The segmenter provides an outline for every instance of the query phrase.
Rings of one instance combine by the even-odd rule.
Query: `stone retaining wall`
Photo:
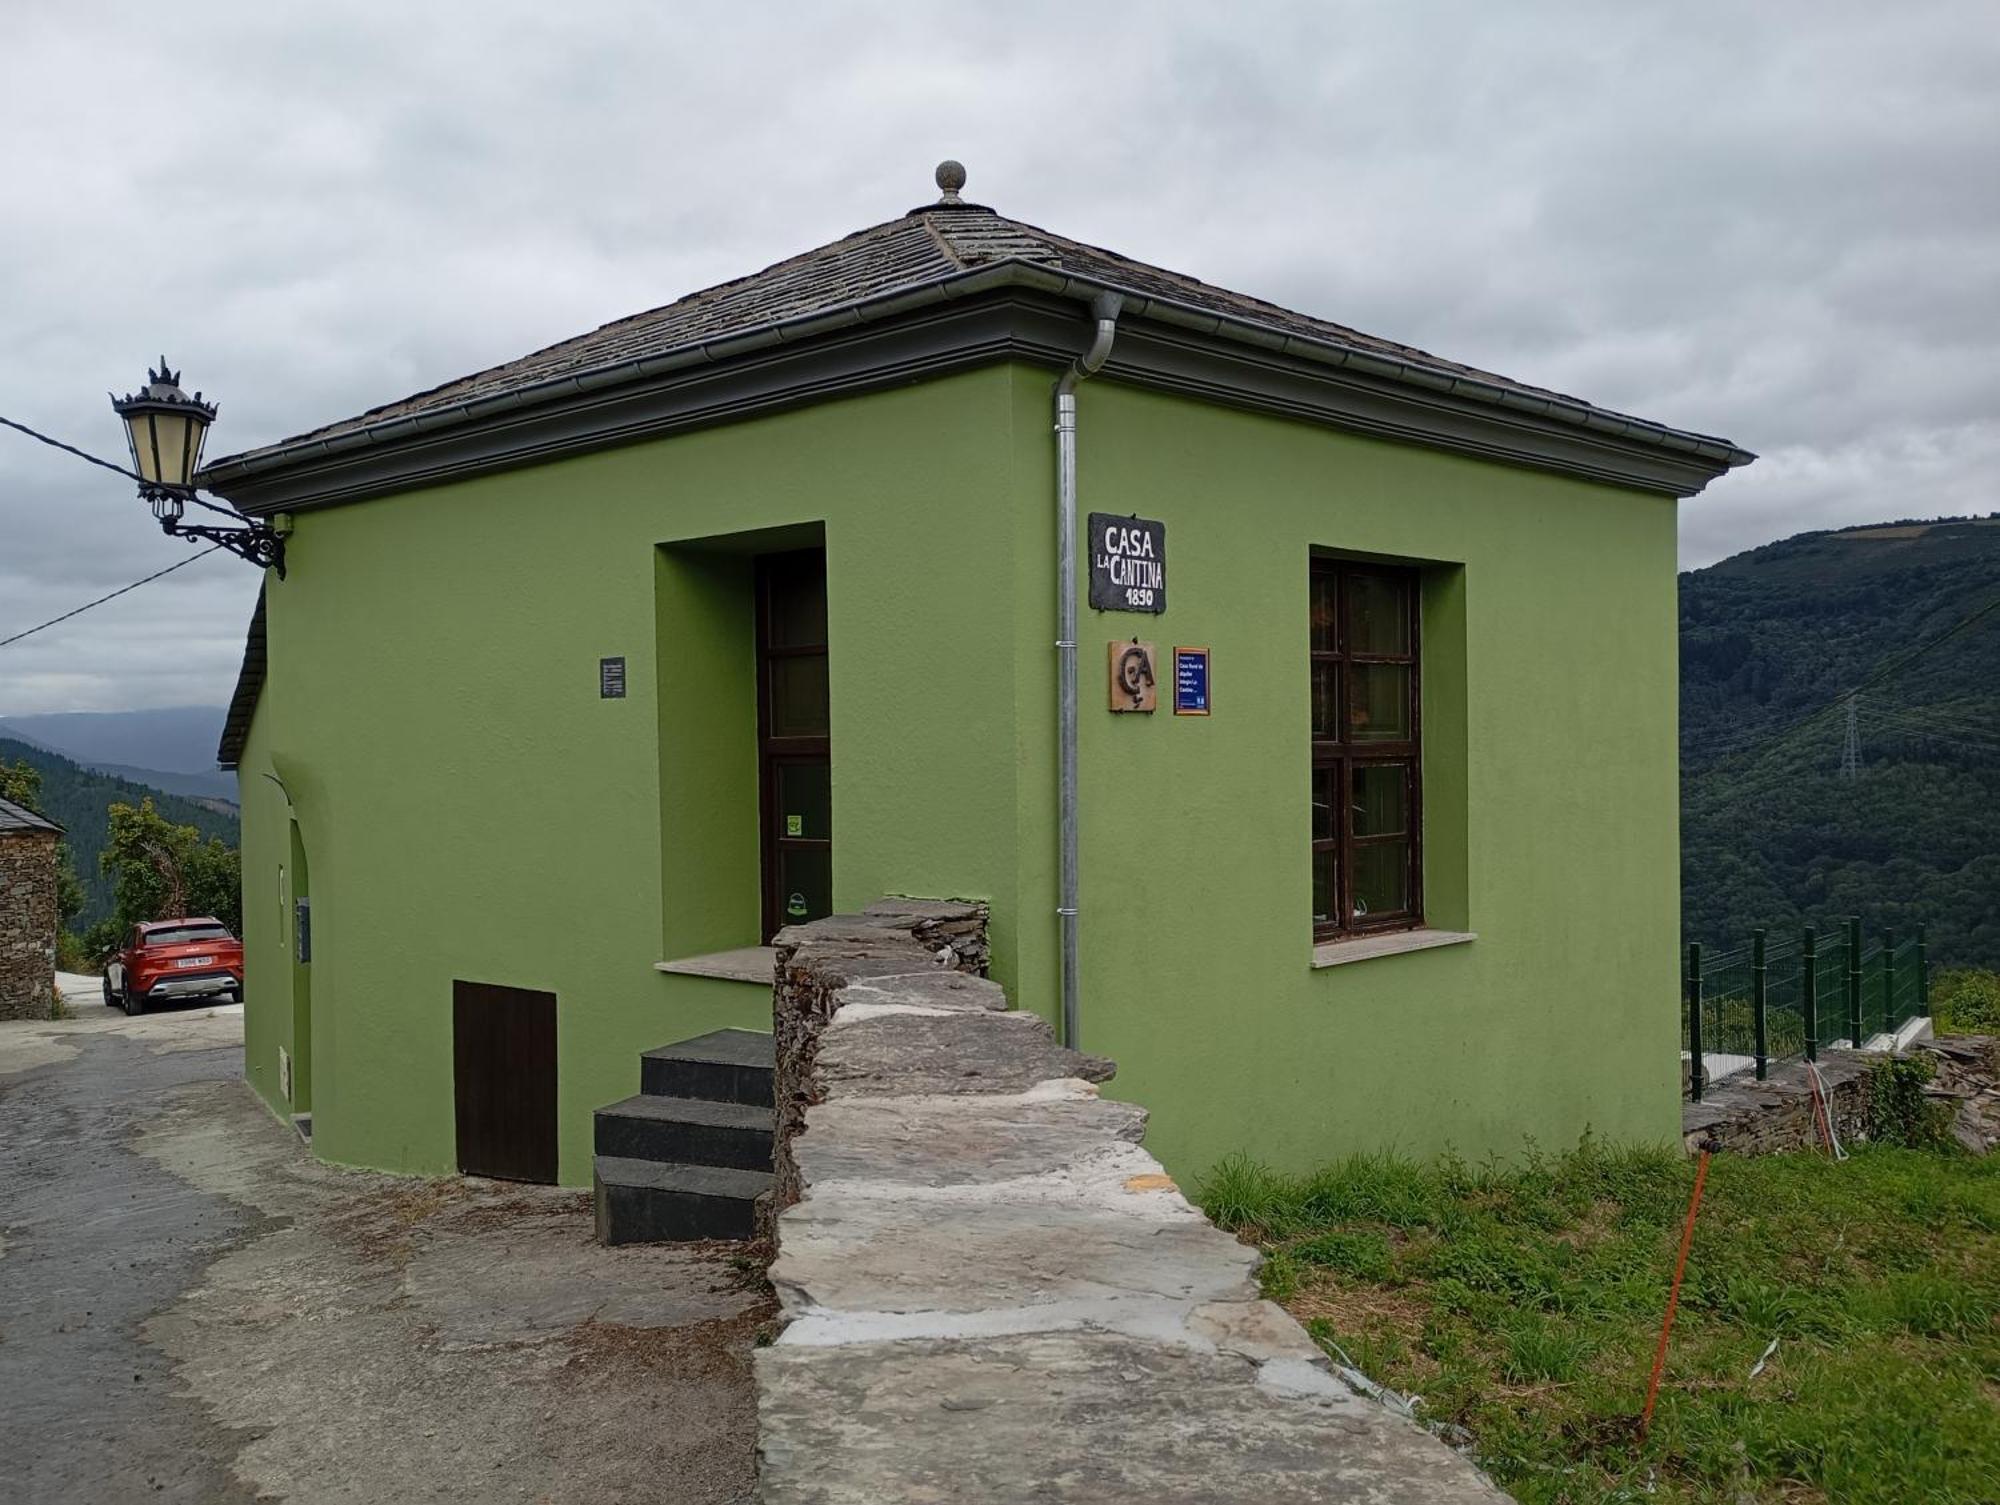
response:
[[[1813,1114],[1805,1063],[1794,1061],[1772,1068],[1765,1082],[1743,1073],[1707,1090],[1702,1101],[1683,1103],[1683,1134],[1690,1151],[1706,1141],[1741,1155],[1815,1148],[1821,1142]],[[1910,1050],[1931,1055],[1938,1067],[1929,1095],[1953,1103],[1953,1135],[1966,1149],[1980,1154],[2000,1143],[2000,1037],[1949,1036],[1916,1042]],[[1888,1058],[1879,1052],[1821,1049],[1817,1063],[1825,1087],[1836,1135],[1844,1142],[1860,1142],[1869,1132],[1870,1074],[1875,1064]]]
[[[58,925],[56,852],[59,835],[53,830],[11,830],[0,833],[0,1020],[50,1017],[53,994],[55,946]]]
[[[770,1274],[789,1325],[758,1357],[760,1498],[769,1504],[911,1501],[1048,1502],[1486,1502],[1507,1498],[1442,1442],[1345,1388],[1300,1326],[1257,1293],[1257,1253],[1211,1225],[1143,1149],[1144,1110],[1098,1096],[1112,1063],[1061,1048],[1040,1016],[1010,1010],[1001,988],[985,978],[981,906],[891,901],[782,935],[774,1012],[780,1128],[777,1257]]]

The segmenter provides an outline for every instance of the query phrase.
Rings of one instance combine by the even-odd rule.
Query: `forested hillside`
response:
[[[38,807],[46,817],[65,827],[65,840],[86,896],[84,908],[70,927],[79,931],[114,913],[111,878],[99,872],[99,857],[107,843],[109,806],[121,802],[136,806],[149,797],[161,815],[175,824],[193,826],[205,837],[218,837],[232,847],[240,844],[238,821],[190,799],[162,792],[84,768],[67,758],[32,745],[0,737],[0,762],[27,762],[43,774]]]
[[[1684,929],[1689,939],[1733,945],[1758,923],[1789,927],[1859,914],[1870,929],[1927,923],[1933,963],[2000,966],[2000,515],[1982,520],[1893,524],[1793,537],[1683,575],[1680,582]],[[1851,691],[1859,757],[1853,777],[1842,775]]]

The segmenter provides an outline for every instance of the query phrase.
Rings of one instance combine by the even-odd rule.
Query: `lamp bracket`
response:
[[[280,579],[285,579],[285,537],[260,520],[250,520],[245,526],[232,528],[182,523],[176,515],[170,514],[161,518],[162,529],[170,536],[209,541],[260,567],[275,569]]]

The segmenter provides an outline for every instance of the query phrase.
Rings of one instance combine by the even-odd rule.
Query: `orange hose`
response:
[[[1685,1221],[1668,1303],[1650,1377],[1649,1386],[1639,1428],[1639,1437],[1642,1442],[1648,1434],[1657,1399],[1671,1332],[1677,1310],[1678,1300],[1710,1157],[1710,1150],[1704,1146],[1700,1152],[1697,1172]]]

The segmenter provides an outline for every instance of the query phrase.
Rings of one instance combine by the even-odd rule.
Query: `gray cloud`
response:
[[[711,10],[628,4],[486,4],[205,5],[173,27],[135,26],[122,7],[38,7],[12,18],[0,254],[1,412],[111,455],[121,443],[101,393],[130,387],[162,348],[223,406],[217,452],[273,440],[753,269],[923,201],[936,157],[966,160],[974,196],[1020,218],[1521,378],[1748,444],[1765,458],[1683,508],[1683,561],[1693,565],[1805,527],[2000,508],[2000,198],[1991,148],[2000,137],[2000,36],[1988,4],[1690,3],[1659,9],[1576,4],[1015,5],[954,11],[850,3]],[[227,695],[255,587],[254,571],[220,555],[0,653],[0,714],[217,701]],[[184,557],[115,478],[0,433],[0,637]]]

